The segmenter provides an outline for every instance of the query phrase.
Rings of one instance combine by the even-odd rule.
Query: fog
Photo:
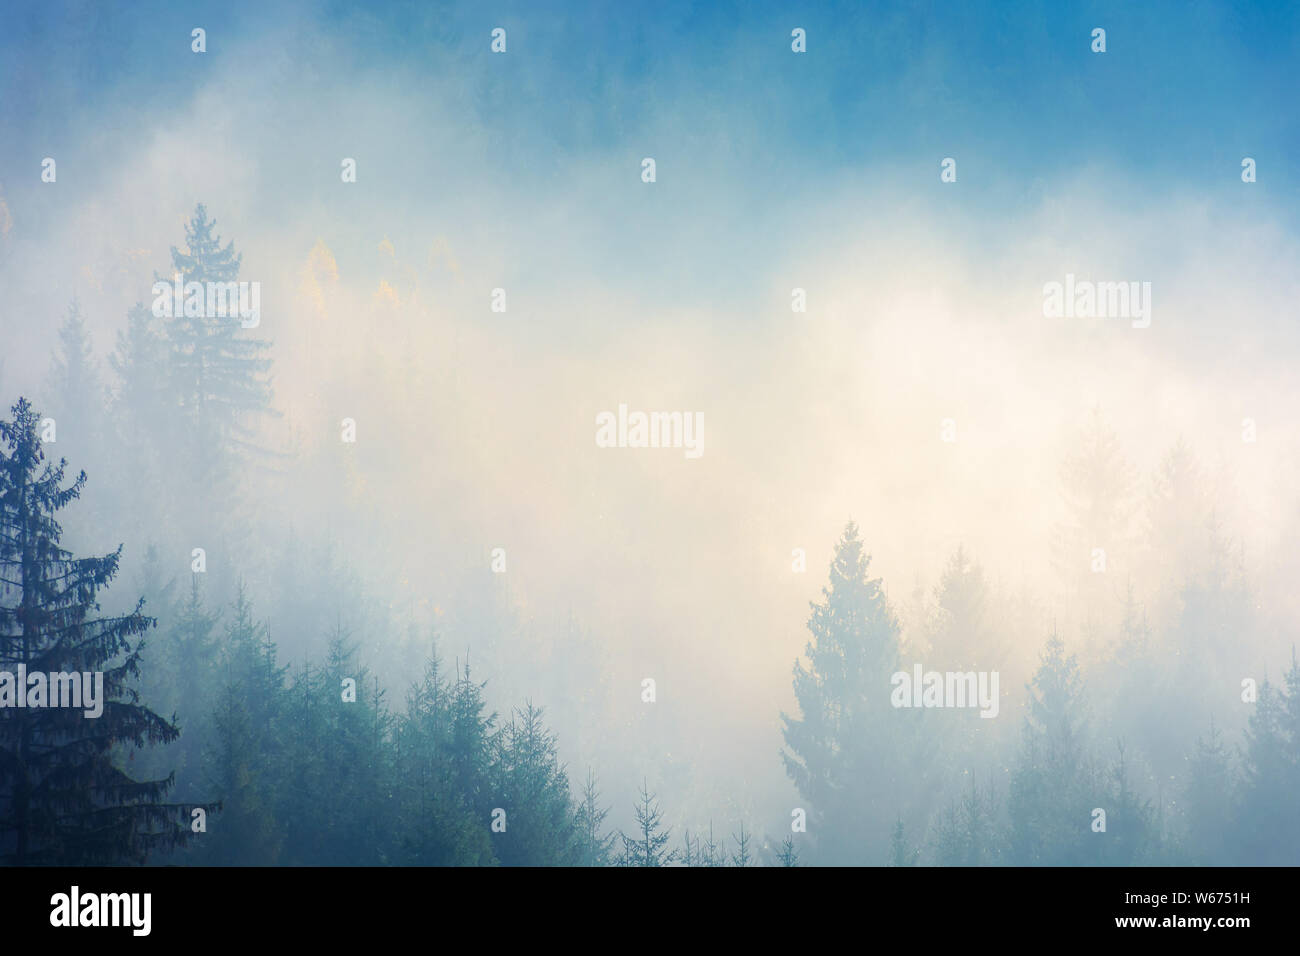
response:
[[[486,62],[489,25],[458,23],[414,57],[387,23],[340,31],[304,11],[255,29],[212,22],[204,58],[167,34],[185,77],[137,91],[122,78],[54,124],[34,117],[79,95],[89,76],[7,108],[6,129],[34,134],[7,149],[0,184],[0,393],[6,411],[22,395],[59,427],[48,454],[89,475],[83,496],[60,520],[73,553],[102,555],[124,544],[119,575],[100,601],[125,614],[158,573],[179,601],[201,576],[204,604],[228,622],[238,582],[290,668],[324,658],[331,633],[346,631],[398,710],[435,643],[446,668],[470,666],[492,711],[539,704],[575,786],[595,771],[612,830],[631,830],[642,782],[657,795],[673,833],[744,826],[774,850],[797,808],[811,806],[782,766],[782,714],[801,713],[791,681],[840,536],[852,520],[900,626],[901,666],[1000,672],[998,717],[925,712],[924,736],[942,747],[871,813],[858,862],[877,865],[899,815],[928,863],[943,808],[976,781],[1009,787],[1026,717],[1027,686],[1053,633],[1079,658],[1088,705],[1087,750],[1107,762],[1122,739],[1132,785],[1161,815],[1160,832],[1196,856],[1180,815],[1197,738],[1215,724],[1235,748],[1249,728],[1241,681],[1277,682],[1289,663],[1300,611],[1292,540],[1300,525],[1296,484],[1297,236],[1288,206],[1266,182],[1212,187],[1155,173],[1109,148],[1082,150],[1074,167],[1044,169],[963,132],[899,137],[897,151],[826,164],[814,130],[801,145],[783,124],[813,78],[785,79],[733,112],[676,73],[662,83],[606,69],[621,53],[575,53],[578,76],[562,82],[543,44],[580,41],[522,19],[500,64]],[[268,342],[272,396],[265,409],[242,414],[253,448],[219,447],[226,479],[125,407],[125,381],[110,365],[132,306],[148,307],[199,202],[242,258],[238,278],[261,283],[261,324],[236,335]],[[1150,327],[1122,318],[1045,318],[1044,285],[1067,277],[1151,283]],[[596,416],[620,408],[702,415],[702,450],[598,447]],[[984,578],[980,608],[944,646],[942,574],[959,547]],[[61,327],[74,298],[82,311],[95,373],[84,408],[56,373]],[[1135,612],[1159,649],[1153,685],[1121,663]],[[725,40],[711,68],[694,46],[667,61],[722,71],[757,29]],[[213,799],[211,779],[190,765],[183,800]],[[148,644],[163,647],[180,611],[164,602]],[[941,184],[939,159],[958,157],[958,181]],[[831,861],[815,833],[808,833],[807,861]],[[40,181],[41,157],[57,158],[57,183]],[[1210,612],[1188,595],[1196,586],[1217,594]],[[1098,466],[1108,434],[1121,467]],[[342,159],[356,159],[356,183],[340,181]],[[657,159],[657,181],[641,181],[644,156]],[[192,573],[192,548],[205,548],[204,574]],[[572,100],[586,77],[592,100]]]

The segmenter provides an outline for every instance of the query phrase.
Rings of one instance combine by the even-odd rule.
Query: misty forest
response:
[[[5,864],[747,866],[1279,865],[1300,861],[1300,669],[1278,601],[1295,585],[1244,544],[1216,460],[1176,433],[1141,471],[1114,426],[1127,409],[1084,408],[1048,470],[1058,514],[1043,552],[1021,556],[1042,587],[990,571],[978,545],[953,540],[941,560],[892,581],[880,573],[872,510],[841,513],[835,533],[760,557],[718,544],[729,567],[707,620],[658,623],[693,637],[653,654],[589,607],[609,582],[573,578],[560,600],[534,601],[513,578],[522,561],[566,567],[564,535],[520,553],[502,522],[441,566],[400,555],[408,492],[443,519],[411,529],[428,540],[468,540],[455,515],[460,494],[431,458],[407,459],[400,429],[368,416],[304,396],[380,391],[396,407],[418,403],[419,356],[368,364],[360,344],[351,380],[279,382],[279,362],[313,346],[205,313],[159,316],[147,300],[97,326],[117,329],[110,343],[90,334],[97,301],[78,297],[61,314],[24,319],[47,333],[48,367],[19,395],[10,354],[0,370],[0,671],[102,674],[102,714],[14,701],[31,687],[0,686],[0,857]],[[742,594],[768,592],[792,580],[801,606],[773,621],[785,667],[764,667],[763,693],[719,692],[714,715],[708,681],[674,677],[708,665],[690,646],[726,638],[738,684],[751,680]],[[149,266],[163,282],[235,282],[243,257],[202,204]],[[998,673],[992,709],[897,705],[894,676],[924,671]],[[492,428],[452,395],[441,410],[465,431],[440,448],[474,479],[473,428]],[[684,586],[659,566],[620,583],[650,600]],[[524,448],[512,463],[515,482],[563,483],[565,476],[531,471]],[[611,533],[603,545],[610,559],[645,542]],[[385,485],[379,475],[413,469],[406,485]],[[608,520],[609,504],[593,491],[590,506]],[[460,380],[456,396],[492,383]]]

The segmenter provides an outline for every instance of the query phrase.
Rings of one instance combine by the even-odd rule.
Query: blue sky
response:
[[[307,92],[334,76],[383,77],[415,100],[442,101],[452,79],[457,117],[498,131],[498,168],[540,184],[572,156],[644,150],[656,117],[669,112],[700,150],[735,150],[740,181],[755,177],[796,190],[813,178],[938,155],[960,156],[968,176],[1004,185],[1006,199],[1037,178],[1050,179],[1087,159],[1102,159],[1145,179],[1162,183],[1215,180],[1245,154],[1258,158],[1269,188],[1294,199],[1293,156],[1300,147],[1294,98],[1300,71],[1296,5],[975,3],[860,4],[670,3],[649,4],[195,4],[139,3],[119,9],[100,4],[6,4],[0,44],[1,128],[5,187],[15,190],[31,150],[75,151],[90,139],[107,158],[129,149],[133,131],[187,105],[211,74],[234,58],[255,78],[272,65],[264,53],[283,50],[291,77],[265,84],[266,93]],[[196,24],[209,31],[209,53],[204,60],[188,52],[188,30]],[[509,55],[488,54],[488,31],[499,24],[509,30]],[[795,25],[808,30],[809,53],[791,55],[788,32]],[[1088,34],[1095,25],[1107,28],[1107,54],[1091,54]]]

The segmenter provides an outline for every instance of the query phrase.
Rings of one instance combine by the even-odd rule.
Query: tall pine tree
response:
[[[173,400],[181,410],[192,455],[191,461],[205,481],[220,482],[231,463],[230,454],[253,448],[258,416],[269,411],[271,359],[266,354],[270,344],[243,329],[239,316],[218,316],[174,302],[173,315],[165,325]],[[234,251],[233,240],[222,246],[204,205],[199,203],[185,230],[185,251],[172,246],[173,276],[158,278],[166,282],[178,275],[182,283],[232,283],[238,279],[242,257]]]
[[[13,420],[0,423],[0,699],[0,861],[11,864],[100,864],[144,861],[151,852],[175,847],[189,837],[187,808],[163,802],[173,778],[137,782],[113,761],[118,748],[170,742],[179,733],[173,725],[140,703],[133,685],[139,673],[141,637],[153,621],[142,613],[143,600],[125,616],[100,616],[97,595],[116,575],[121,549],[103,557],[77,558],[60,546],[62,530],[55,515],[80,496],[86,480],[84,471],[69,485],[64,485],[65,462],[46,463],[39,435],[39,415],[22,399],[12,408]],[[30,674],[102,674],[102,714],[90,718],[81,707],[14,705],[19,665]]]
[[[916,795],[924,791],[925,742],[918,732],[920,711],[893,708],[890,703],[891,676],[899,667],[899,624],[884,593],[880,579],[868,577],[869,560],[855,524],[850,521],[838,544],[821,604],[814,602],[807,627],[812,637],[804,649],[809,665],[797,660],[794,667],[794,690],[801,714],[796,717],[782,714],[786,747],[782,754],[786,770],[810,805],[811,831],[824,836],[817,844],[819,862],[830,865],[859,865],[884,858],[890,838],[887,821],[901,811],[919,817],[923,810]]]

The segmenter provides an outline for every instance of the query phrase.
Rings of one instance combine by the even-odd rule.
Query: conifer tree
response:
[[[936,607],[929,634],[929,665],[944,670],[990,669],[999,662],[978,656],[986,650],[985,618],[988,591],[983,572],[979,564],[973,561],[964,548],[959,546],[950,559],[935,590]]]
[[[142,635],[154,622],[143,614],[142,600],[128,615],[100,616],[97,596],[117,574],[121,549],[103,557],[77,558],[60,546],[59,512],[80,496],[87,479],[83,471],[69,486],[64,484],[65,461],[46,463],[39,436],[39,416],[24,398],[12,407],[13,420],[0,422],[0,702],[0,829],[0,861],[10,864],[100,864],[144,861],[153,852],[172,848],[188,840],[188,807],[163,802],[174,779],[135,780],[113,761],[120,749],[170,742],[178,736],[176,727],[140,703],[134,684],[139,675]],[[84,687],[102,673],[102,713],[95,718],[75,706],[37,706],[15,707],[19,666],[31,674],[79,674]],[[36,689],[29,675],[27,693]]]
[[[664,850],[671,838],[671,830],[662,826],[662,813],[654,794],[650,793],[647,784],[643,782],[638,801],[634,807],[637,829],[632,836],[623,833],[622,838],[624,846],[623,865],[638,867],[660,867],[669,865],[676,860],[677,850]]]
[[[517,709],[500,734],[496,772],[498,797],[508,816],[508,829],[494,840],[497,858],[502,865],[573,865],[578,862],[579,845],[571,812],[567,774],[558,759],[555,736],[542,724],[542,710],[529,702],[523,708]]]
[[[1083,741],[1082,682],[1076,657],[1066,655],[1063,641],[1054,634],[1048,641],[1030,685],[1027,714],[1022,733],[1021,751],[1013,768],[1008,799],[1011,862],[1015,865],[1079,865],[1089,861],[1090,810],[1097,805],[1091,770]]]
[[[106,396],[79,301],[74,299],[59,330],[60,346],[55,355],[50,375],[50,394],[55,405],[60,446],[66,445],[78,458],[99,462],[98,445]]]
[[[454,736],[453,690],[441,673],[441,664],[435,649],[420,680],[408,691],[406,712],[395,726],[395,753],[397,800],[397,831],[394,839],[393,862],[409,865],[485,865],[495,862],[488,829],[471,802],[471,796],[460,789],[453,757]],[[487,753],[482,749],[471,761],[480,775],[486,773]],[[488,734],[466,734],[482,748]]]
[[[696,867],[706,865],[702,851],[699,837],[692,838],[690,831],[686,829],[684,833],[682,847],[678,852],[678,860],[686,867]]]
[[[173,529],[172,492],[184,475],[178,472],[177,451],[185,447],[185,435],[168,383],[166,346],[160,321],[145,305],[137,304],[128,311],[126,328],[117,333],[115,350],[108,358],[114,374],[112,405],[112,439],[116,450],[109,478],[113,496],[122,503],[120,510],[134,522],[125,531],[155,542],[158,526]]]
[[[200,476],[214,480],[224,477],[222,470],[230,464],[225,455],[253,448],[257,417],[269,411],[270,393],[268,343],[242,328],[240,316],[215,316],[174,303],[172,316],[164,326],[169,358],[171,395],[183,414],[195,466]],[[223,247],[203,204],[198,205],[185,229],[185,251],[172,246],[173,276],[179,275],[182,283],[229,283],[237,281],[242,257],[234,251],[232,240]],[[158,277],[161,282],[173,277]]]
[[[1235,802],[1237,787],[1230,753],[1224,742],[1222,733],[1211,718],[1208,734],[1197,738],[1195,749],[1186,769],[1183,805],[1183,819],[1187,849],[1192,858],[1209,865],[1226,865],[1232,862],[1234,851],[1229,836],[1236,809]]]
[[[817,845],[819,863],[850,866],[883,857],[888,845],[886,817],[906,802],[903,790],[924,792],[924,768],[931,743],[918,733],[920,710],[894,709],[890,703],[891,676],[899,665],[899,624],[884,593],[881,579],[868,577],[870,558],[864,551],[856,524],[850,522],[838,543],[821,603],[813,603],[808,627],[812,639],[804,647],[808,665],[795,661],[794,690],[800,712],[796,718],[783,713],[785,748],[782,752],[786,770],[810,806],[815,825],[810,830],[822,835]],[[914,800],[910,810],[920,816],[925,808]]]
[[[736,849],[731,856],[732,865],[736,867],[748,867],[752,860],[752,854],[750,848],[751,835],[746,833],[743,820],[740,825],[740,831],[739,836],[733,833],[732,837],[736,844]]]
[[[193,574],[189,594],[161,643],[160,668],[165,672],[168,685],[166,697],[156,701],[173,714],[182,731],[181,738],[172,749],[176,755],[178,790],[183,794],[200,785],[199,772],[202,742],[210,737],[209,719],[214,705],[214,693],[220,685],[217,667],[219,646],[215,630],[220,617],[219,611],[208,611],[204,606],[200,586],[201,575]]]
[[[1236,827],[1236,840],[1244,859],[1255,865],[1293,865],[1300,856],[1300,814],[1297,810],[1296,792],[1300,792],[1300,667],[1293,648],[1291,663],[1280,686],[1266,680],[1260,685],[1254,711],[1250,716],[1243,756],[1243,787],[1241,808]]]
[[[1106,812],[1106,830],[1100,834],[1094,834],[1088,845],[1096,850],[1090,854],[1091,862],[1112,866],[1151,865],[1160,862],[1163,851],[1155,810],[1149,800],[1143,799],[1132,787],[1123,741],[1117,744],[1117,758],[1107,774],[1107,787],[1101,789],[1105,796],[1099,803]]]
[[[602,867],[610,865],[612,861],[612,846],[617,833],[602,834],[603,823],[609,811],[600,805],[595,773],[589,770],[575,818],[578,850],[576,863],[581,866]],[[689,831],[686,837],[689,843]]]
[[[382,855],[387,844],[386,822],[389,818],[391,768],[387,744],[391,720],[377,682],[357,659],[357,648],[345,630],[337,624],[329,642],[325,664],[294,687],[294,696],[304,710],[294,719],[299,732],[293,735],[292,764],[300,795],[312,795],[282,808],[287,834],[286,850],[290,863],[312,865],[377,865],[385,862]]]
[[[300,796],[304,802],[293,809],[308,812],[306,789],[291,795],[285,793],[296,765],[287,752],[291,742],[287,728],[297,726],[285,717],[288,708],[284,666],[278,664],[276,648],[263,627],[255,622],[243,581],[239,582],[227,625],[217,672],[219,681],[212,718],[207,723],[212,732],[204,763],[208,784],[222,800],[221,814],[214,823],[222,837],[205,841],[200,860],[213,865],[262,865],[285,862],[280,855],[287,836],[279,801]]]
[[[781,845],[777,855],[778,864],[783,867],[795,867],[799,866],[799,857],[792,836],[787,836]]]
[[[1000,864],[1003,860],[1000,828],[998,824],[998,800],[992,786],[981,788],[972,777],[968,789],[949,805],[936,829],[934,843],[936,863],[941,866],[987,866]]]

